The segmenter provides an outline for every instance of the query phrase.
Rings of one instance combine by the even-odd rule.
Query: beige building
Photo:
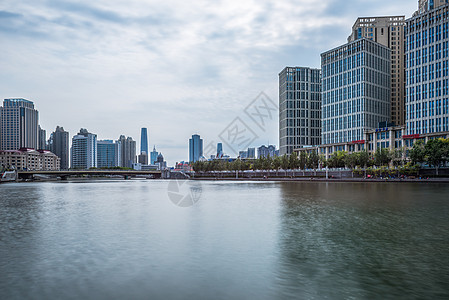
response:
[[[405,16],[388,16],[384,17],[366,17],[358,18],[352,29],[352,33],[348,38],[348,43],[358,39],[365,38],[372,40],[385,46],[391,49],[391,121],[398,125],[405,125],[405,78],[404,55],[404,38]]]
[[[60,170],[60,158],[51,152],[46,150],[41,150],[37,151],[33,149],[28,149],[24,148],[19,150],[6,150],[0,151],[0,166],[8,168],[12,168],[16,169],[20,171],[25,170]]]

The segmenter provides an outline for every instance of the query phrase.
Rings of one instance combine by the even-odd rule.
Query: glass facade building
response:
[[[362,38],[321,54],[322,76],[322,144],[331,144],[363,140],[364,130],[376,128],[380,122],[390,122],[391,90],[391,49],[368,39]]]
[[[115,143],[111,140],[103,140],[97,142],[97,168],[107,168],[116,167],[120,166],[120,143],[115,141]]]
[[[148,133],[147,128],[141,128],[141,154],[144,153],[148,155]]]
[[[203,141],[200,137],[199,135],[193,135],[191,139],[189,141],[189,163],[193,163],[199,160],[203,155]]]
[[[279,120],[280,154],[282,155],[286,154],[288,155],[292,154],[294,149],[306,146],[319,145],[321,142],[321,100],[320,87],[321,83],[320,70],[301,67],[286,67],[279,75]]]
[[[405,33],[406,43],[406,119],[407,135],[415,135],[449,131],[449,6],[446,1],[420,1],[420,9],[414,16],[406,21],[406,29]]]

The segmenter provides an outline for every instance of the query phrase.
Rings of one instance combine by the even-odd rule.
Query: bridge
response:
[[[139,176],[147,176],[155,179],[162,178],[162,171],[146,171],[124,170],[70,170],[50,171],[46,171],[33,170],[29,171],[18,171],[18,179],[33,180],[35,175],[41,175],[55,177],[59,177],[63,180],[67,180],[67,178],[72,177],[91,176],[89,177],[98,176],[120,176],[126,179]]]

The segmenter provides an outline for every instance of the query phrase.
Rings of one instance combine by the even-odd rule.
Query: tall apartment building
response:
[[[406,45],[406,88],[407,92],[406,103],[407,114],[406,119],[407,135],[416,135],[449,131],[449,18],[449,4],[445,1],[419,1],[419,9],[412,18],[406,20],[406,29],[405,33]]]
[[[97,167],[97,135],[90,133],[85,129],[81,129],[77,135],[72,138],[71,161],[72,168],[79,169],[87,169]]]
[[[124,167],[129,168],[133,168],[133,164],[136,163],[136,141],[133,140],[132,137],[126,137],[123,135],[121,135],[118,141],[120,142],[121,148],[121,166]]]
[[[65,131],[63,127],[57,126],[55,131],[50,135],[49,144],[49,150],[55,154],[60,158],[60,167],[64,170],[69,169],[69,132]]]
[[[0,150],[17,150],[22,148],[37,149],[38,147],[38,112],[34,107],[34,102],[25,99],[19,98],[17,99],[4,99],[2,108],[0,106]]]
[[[199,160],[203,155],[203,141],[200,137],[199,135],[192,135],[192,137],[189,141],[189,163],[193,163]]]
[[[366,38],[381,44],[391,49],[391,121],[397,125],[405,125],[405,85],[404,42],[404,38],[405,16],[386,16],[384,17],[362,17],[357,19],[352,29],[352,34],[348,37],[348,42],[352,42],[358,39]]]
[[[104,168],[119,167],[121,162],[121,146],[120,142],[115,142],[111,140],[102,140],[97,142],[97,168]]]
[[[38,125],[38,150],[47,150],[48,146],[47,148],[46,131],[47,130],[42,129],[40,125]]]
[[[390,122],[391,93],[390,87],[391,73],[391,49],[368,39],[362,38],[321,54],[322,76],[322,144],[331,144],[363,140],[364,130],[376,128],[380,122]]]
[[[320,70],[316,69],[300,67],[286,67],[279,75],[279,126],[280,148],[280,155],[288,154],[292,154],[294,149],[306,146],[319,145],[321,142],[321,90],[320,85],[321,83]]]

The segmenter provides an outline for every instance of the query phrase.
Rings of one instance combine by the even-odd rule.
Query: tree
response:
[[[312,151],[308,156],[307,161],[307,167],[311,169],[315,169],[318,168],[319,163],[320,159],[316,151]]]
[[[375,165],[378,166],[383,166],[388,165],[391,161],[391,155],[389,149],[385,148],[382,148],[377,150],[374,157],[375,159]]]
[[[366,168],[369,163],[370,159],[370,155],[369,154],[366,150],[364,151],[359,152],[358,160],[357,164],[362,168]]]
[[[410,151],[410,158],[413,163],[413,164],[422,163],[425,161],[425,145],[423,141],[422,140],[415,142],[415,143]]]
[[[438,168],[440,165],[448,160],[448,150],[449,152],[447,145],[448,143],[443,139],[433,139],[428,141],[424,148],[425,159],[428,163],[436,168],[436,175],[438,175]]]
[[[278,175],[278,170],[280,169],[281,165],[282,161],[281,163],[281,158],[278,156],[276,156],[273,160],[272,165],[273,167],[276,171],[276,175]]]
[[[352,169],[356,169],[354,168],[358,165],[359,159],[359,153],[355,152],[350,154],[345,157],[345,165]]]
[[[328,160],[327,162],[329,167],[332,168],[344,168],[345,166],[346,159],[347,153],[344,151],[336,151],[338,152],[334,152]]]
[[[300,153],[299,159],[297,161],[297,167],[298,165],[300,169],[305,170],[307,163],[308,160],[308,156],[306,152],[302,151]]]
[[[281,167],[283,170],[287,170],[289,167],[289,157],[285,154],[284,154],[281,159]]]
[[[299,164],[298,157],[296,152],[294,152],[290,155],[289,160],[289,168],[291,169],[295,169],[297,168]]]

